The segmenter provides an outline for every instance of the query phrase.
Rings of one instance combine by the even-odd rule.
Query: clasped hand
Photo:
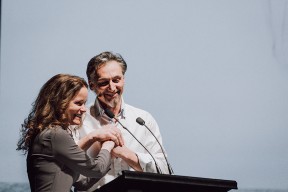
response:
[[[116,127],[112,125],[105,125],[100,129],[98,129],[93,132],[93,136],[94,140],[101,142],[103,144],[107,141],[114,141],[112,142],[108,142],[104,145],[107,147],[108,147],[107,144],[110,143],[109,145],[111,149],[115,147],[114,146],[123,146],[124,144],[124,139],[123,139],[121,131]],[[113,146],[111,146],[112,144]]]

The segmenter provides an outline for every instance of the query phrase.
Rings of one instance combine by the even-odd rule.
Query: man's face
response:
[[[120,107],[121,103],[121,97],[123,93],[124,85],[124,75],[122,74],[122,70],[121,66],[118,62],[114,61],[109,61],[104,65],[100,68],[99,68],[97,73],[99,78],[98,79],[93,87],[93,88],[97,95],[102,105],[107,105],[103,107],[113,108]]]

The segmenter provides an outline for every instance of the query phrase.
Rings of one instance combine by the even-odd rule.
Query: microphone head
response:
[[[115,115],[114,115],[112,111],[107,108],[105,109],[104,110],[105,114],[110,118],[114,118]]]
[[[145,123],[145,121],[140,117],[139,116],[136,120],[137,123],[141,125],[144,125]]]

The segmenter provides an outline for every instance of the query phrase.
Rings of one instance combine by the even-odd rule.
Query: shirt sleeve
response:
[[[68,132],[62,129],[57,129],[54,134],[52,138],[52,143],[53,153],[56,159],[57,160],[76,172],[88,177],[99,178],[105,175],[108,171],[110,166],[111,158],[109,151],[105,149],[101,150],[96,158],[91,158],[80,148],[78,146],[74,141],[72,137],[68,133]]]
[[[150,132],[149,130],[146,131],[145,140],[145,145],[146,147],[153,156],[158,166],[160,172],[165,174],[169,174],[167,163],[165,159],[164,154],[166,155],[162,142],[162,137],[157,123],[153,117],[152,118],[151,114],[147,113],[145,119],[145,123],[147,127],[148,127],[158,140],[160,144],[161,144],[164,151],[164,153],[163,153],[161,148],[157,141],[154,137]],[[137,152],[138,159],[143,171],[148,172],[157,172],[157,169],[154,161],[150,154]]]

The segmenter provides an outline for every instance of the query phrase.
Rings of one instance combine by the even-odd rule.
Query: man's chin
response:
[[[106,105],[104,106],[110,108],[115,108],[119,102],[118,99],[108,100],[104,98],[99,98],[98,96],[98,98],[100,101],[102,105]]]
[[[115,108],[117,105],[117,103],[113,102],[105,102],[106,107],[111,108]]]

